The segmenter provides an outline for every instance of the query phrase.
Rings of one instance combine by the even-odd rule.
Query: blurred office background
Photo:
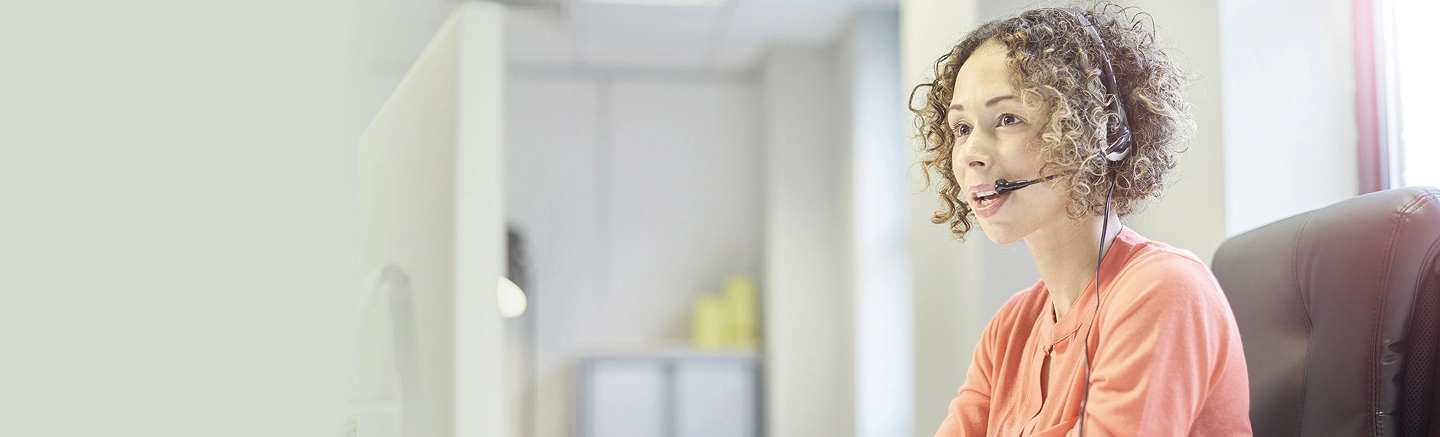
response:
[[[1039,277],[1024,246],[995,246],[982,237],[957,242],[928,220],[935,195],[921,189],[905,102],[910,87],[931,75],[931,64],[971,27],[1039,4],[1027,1],[517,0],[504,2],[504,210],[507,223],[525,234],[531,312],[506,325],[511,370],[507,430],[516,436],[631,435],[930,435],[962,380],[978,331],[1006,299]],[[1225,237],[1385,185],[1426,184],[1425,169],[1409,170],[1432,153],[1393,139],[1386,181],[1362,181],[1364,135],[1395,135],[1357,127],[1357,54],[1413,63],[1413,58],[1356,48],[1356,12],[1379,7],[1374,31],[1381,49],[1424,38],[1391,9],[1427,7],[1404,2],[1283,2],[1249,6],[1231,2],[1138,2],[1197,80],[1191,92],[1199,134],[1175,174],[1167,196],[1126,221],[1143,234],[1209,257]],[[754,375],[728,375],[732,393],[698,391],[688,394],[671,369],[675,356],[714,356],[691,343],[695,302],[736,276],[753,279],[759,290],[759,341],[755,348],[729,351],[758,361]],[[362,59],[369,59],[359,123],[383,101],[448,11],[448,2],[377,2],[366,5]],[[1381,107],[1432,92],[1395,64],[1388,71],[1404,89],[1381,80]],[[1372,115],[1426,117],[1424,105]],[[630,367],[589,363],[615,355],[629,358]],[[690,429],[716,416],[738,426]],[[606,392],[609,365],[625,389]]]
[[[978,233],[962,243],[928,221],[937,199],[921,187],[907,97],[912,86],[931,77],[933,63],[973,26],[1051,2],[989,0],[504,0],[492,8],[501,50],[484,54],[497,72],[499,145],[498,212],[509,231],[501,272],[524,290],[524,310],[497,320],[477,356],[501,367],[480,404],[460,402],[459,379],[428,387],[429,435],[530,437],[673,436],[931,436],[963,378],[981,329],[1004,301],[1039,278],[1024,243],[997,247]],[[3,78],[7,224],[5,260],[14,305],[5,305],[8,393],[5,410],[27,413],[6,425],[51,436],[96,426],[164,435],[314,435],[300,430],[360,434],[343,397],[355,326],[334,304],[374,285],[376,267],[355,262],[366,224],[353,213],[366,184],[356,144],[454,11],[472,3],[449,0],[366,0],[193,7],[157,2],[140,7],[26,8],[0,14],[10,73]],[[1425,136],[1440,90],[1426,78],[1436,34],[1420,20],[1440,11],[1415,0],[1137,1],[1197,80],[1190,92],[1199,134],[1180,162],[1167,195],[1124,221],[1142,234],[1209,258],[1225,237],[1372,190],[1409,185],[1440,185],[1440,151]],[[459,372],[425,360],[421,372]]]

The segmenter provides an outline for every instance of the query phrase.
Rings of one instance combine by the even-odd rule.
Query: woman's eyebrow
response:
[[[993,106],[999,102],[1007,99],[1012,100],[1016,99],[1014,95],[1007,95],[995,97],[987,101],[985,105],[987,107]],[[950,110],[963,110],[963,106],[957,103],[948,106]]]

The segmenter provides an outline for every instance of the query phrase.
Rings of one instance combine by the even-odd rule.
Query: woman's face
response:
[[[1020,92],[1011,85],[1012,70],[1006,61],[1007,49],[991,40],[978,47],[958,71],[947,118],[956,140],[951,156],[952,169],[982,229],[990,240],[1000,244],[1008,244],[1029,236],[1039,230],[1069,222],[1066,210],[1067,199],[1062,193],[1046,184],[1037,184],[982,201],[976,196],[994,190],[997,178],[1012,181],[1036,179],[1042,162],[1038,154],[1041,133],[1048,122],[1048,108],[1027,107],[1022,104]]]

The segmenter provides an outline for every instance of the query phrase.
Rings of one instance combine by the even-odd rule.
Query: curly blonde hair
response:
[[[1162,194],[1165,174],[1175,167],[1175,157],[1193,137],[1195,128],[1183,90],[1192,79],[1157,41],[1153,18],[1140,11],[1102,2],[1081,12],[1093,25],[1103,41],[1097,41],[1071,12],[1054,8],[1029,10],[1013,18],[993,21],[978,27],[935,63],[933,82],[916,85],[910,99],[925,87],[925,106],[910,109],[916,113],[926,185],[937,185],[942,203],[931,219],[934,224],[948,223],[952,234],[961,238],[973,228],[972,210],[950,164],[955,138],[946,120],[958,70],[977,48],[991,40],[1007,48],[1007,61],[1013,73],[1012,86],[1021,91],[1022,103],[1050,108],[1050,120],[1040,135],[1041,175],[1058,175],[1047,184],[1063,188],[1071,201],[1067,210],[1072,218],[1103,214],[1109,188],[1114,187],[1112,210],[1123,216],[1133,211],[1142,201]],[[1110,98],[1101,76],[1101,51],[1108,55],[1133,137],[1129,155],[1119,162],[1107,162],[1102,151],[1108,140],[1108,125],[1119,118],[1109,109]],[[937,184],[932,178],[932,172],[940,177]]]

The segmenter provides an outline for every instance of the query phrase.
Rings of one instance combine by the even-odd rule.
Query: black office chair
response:
[[[1432,428],[1432,417],[1438,417],[1436,353],[1440,336],[1440,188],[1413,187],[1366,194],[1273,223],[1226,240],[1214,256],[1213,270],[1233,307],[1244,346],[1250,384],[1252,424],[1255,436],[1440,436],[1440,422]]]

